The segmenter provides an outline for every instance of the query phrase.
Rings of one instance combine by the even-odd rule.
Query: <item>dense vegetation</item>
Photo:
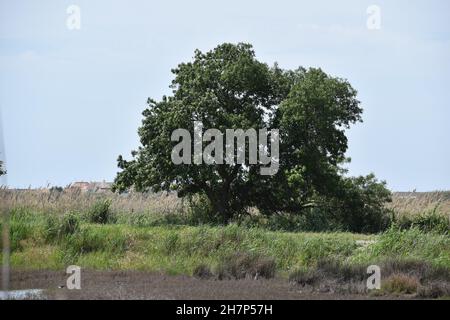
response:
[[[277,271],[288,272],[296,267],[313,266],[323,258],[336,259],[343,263],[364,264],[383,261],[390,258],[424,261],[434,266],[450,268],[450,238],[447,233],[425,232],[416,227],[405,230],[393,226],[384,233],[372,236],[338,232],[330,233],[295,233],[276,231],[269,231],[259,227],[240,226],[236,224],[225,226],[194,226],[162,224],[150,226],[127,223],[124,217],[116,216],[112,218],[97,220],[102,214],[94,210],[83,213],[69,213],[62,215],[47,214],[18,209],[11,212],[11,241],[13,266],[24,268],[44,267],[49,268],[59,268],[70,263],[92,268],[113,268],[157,270],[180,273],[192,273],[196,265],[205,264],[214,269],[223,259],[232,254],[239,253],[269,258],[275,261]],[[368,246],[358,244],[355,240],[377,240]]]

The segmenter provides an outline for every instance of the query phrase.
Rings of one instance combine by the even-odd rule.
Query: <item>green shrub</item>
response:
[[[77,232],[69,236],[66,236],[62,246],[67,257],[75,257],[84,254],[98,251],[107,254],[115,255],[124,253],[129,248],[130,244],[128,237],[117,228],[111,229],[105,226],[101,227],[91,226],[93,227],[86,227],[82,228]]]
[[[380,235],[375,243],[371,245],[365,250],[361,250],[357,252],[351,257],[351,261],[366,264],[381,263],[386,259],[392,259],[410,261],[426,261],[436,268],[442,269],[444,268],[449,269],[450,263],[450,237],[442,234],[424,232],[416,228],[403,230],[395,226],[393,226]]]
[[[192,225],[199,225],[206,224],[215,225],[220,224],[221,218],[216,215],[212,209],[210,202],[206,196],[202,195],[198,195],[189,198],[188,201],[189,205],[188,214],[187,212],[188,223]]]
[[[304,223],[303,228],[299,231],[321,232],[330,231],[344,231],[350,228],[343,226],[340,220],[336,218],[336,214],[328,211],[320,207],[311,207],[305,212],[304,219]]]
[[[448,234],[450,231],[450,222],[449,218],[442,214],[437,213],[436,208],[435,210],[418,215],[405,215],[395,220],[395,224],[402,229],[416,228],[422,231],[427,232],[434,232],[444,234]]]
[[[378,181],[373,174],[368,175],[354,178],[344,178],[341,182],[341,191],[334,197],[330,199],[326,198],[320,200],[321,210],[325,210],[329,220],[335,224],[341,226],[342,231],[346,231],[360,233],[376,233],[386,230],[389,226],[391,222],[391,211],[385,207],[386,203],[391,201],[391,193],[386,187],[386,183]]]
[[[53,240],[55,239],[60,240],[67,236],[73,235],[75,233],[79,230],[80,220],[79,215],[73,213],[69,213],[62,216],[48,216],[46,223],[46,236],[47,240]]]
[[[173,225],[188,225],[190,224],[187,217],[185,215],[174,213],[161,214],[157,213],[141,212],[137,213],[133,212],[131,213],[121,213],[116,215],[116,223],[122,224],[126,224],[131,226],[144,227],[166,226]]]
[[[33,239],[34,243],[35,242],[41,241],[45,232],[45,223],[44,216],[39,214],[34,214],[26,209],[22,208],[17,208],[10,211],[10,246],[12,251],[22,249],[22,242],[26,240]]]
[[[269,211],[264,211],[265,217],[256,216],[244,217],[240,223],[244,225],[262,227],[276,231],[288,231],[292,232],[309,231],[313,232],[336,231],[346,231],[360,233],[376,233],[386,230],[391,223],[391,211],[385,207],[386,203],[391,201],[391,193],[386,187],[386,183],[378,181],[372,173],[371,175],[352,178],[343,178],[337,181],[338,190],[337,194],[330,196],[316,196],[311,198],[309,205],[284,213],[276,213]]]
[[[33,228],[30,224],[26,223],[22,223],[15,221],[11,221],[10,226],[10,247],[12,251],[19,250],[22,248],[21,241],[22,241],[31,237],[34,233]]]
[[[112,212],[110,208],[111,204],[111,200],[107,199],[108,200],[101,200],[97,202],[88,210],[87,214],[87,218],[88,222],[101,224],[114,223],[118,220],[117,219],[114,213]]]
[[[179,235],[175,232],[170,232],[165,238],[163,244],[165,253],[169,255],[174,253],[177,249],[179,244]]]

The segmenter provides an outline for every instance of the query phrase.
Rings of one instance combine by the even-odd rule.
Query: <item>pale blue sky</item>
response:
[[[251,42],[259,59],[270,64],[276,61],[284,68],[319,67],[333,75],[345,78],[358,90],[364,111],[364,123],[356,125],[349,133],[350,174],[355,175],[373,172],[394,190],[421,190],[450,189],[450,104],[450,4],[449,0],[419,1],[316,1],[165,1],[102,1],[98,0],[44,1],[0,0],[0,102],[4,145],[1,158],[6,154],[9,185],[16,187],[64,185],[76,180],[112,180],[117,172],[116,159],[119,154],[129,155],[129,151],[138,146],[137,129],[148,97],[159,99],[164,94],[170,93],[171,69],[181,62],[190,60],[195,49],[208,50],[223,42]],[[368,30],[366,26],[366,9],[371,3],[381,7],[381,30]],[[66,26],[67,8],[72,3],[81,8],[81,30],[70,31]]]

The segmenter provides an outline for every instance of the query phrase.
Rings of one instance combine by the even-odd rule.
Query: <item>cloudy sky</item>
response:
[[[450,189],[450,89],[450,2],[446,0],[416,1],[372,1],[358,0],[336,1],[210,1],[121,1],[93,0],[49,1],[0,0],[0,99],[2,135],[0,145],[0,158],[7,160],[8,184],[14,187],[65,185],[76,180],[112,180],[117,172],[116,159],[119,154],[128,155],[138,144],[137,128],[148,96],[157,99],[170,92],[171,69],[181,62],[191,60],[194,49],[208,50],[223,42],[251,42],[259,59],[270,64],[276,61],[284,68],[319,67],[333,75],[348,79],[357,90],[364,109],[364,123],[357,125],[349,131],[350,174],[357,175],[373,172],[394,190],[421,190]],[[367,27],[369,5],[377,5],[381,11],[380,29],[372,30]],[[70,30],[67,25],[69,5],[76,5],[80,10],[80,29]]]

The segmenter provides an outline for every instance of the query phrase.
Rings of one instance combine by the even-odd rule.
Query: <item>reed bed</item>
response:
[[[111,202],[110,209],[115,212],[126,213],[148,213],[171,214],[184,212],[186,205],[173,193],[133,193],[119,194],[111,192],[83,192],[79,190],[69,190],[67,189],[62,191],[46,189],[28,189],[24,190],[0,189],[0,208],[4,209],[19,208],[30,209],[37,211],[51,213],[63,213],[73,211],[84,211],[88,210],[99,201],[104,200],[108,200]]]
[[[111,203],[110,207],[112,211],[119,213],[141,213],[172,214],[185,213],[188,205],[174,193],[140,193],[132,192],[124,194],[113,193],[109,191],[97,192],[83,192],[78,189],[73,190],[69,189],[65,189],[62,191],[54,189],[21,189],[23,190],[1,188],[0,191],[0,209],[20,208],[31,209],[43,212],[52,213],[63,213],[71,211],[86,211],[96,203],[101,200],[109,200]],[[438,191],[434,192],[394,192],[391,203],[386,204],[394,213],[396,217],[411,216],[416,216],[425,213],[433,212],[450,218],[450,191]]]
[[[433,212],[450,217],[450,191],[437,191],[433,192],[393,192],[393,200],[391,204],[386,205],[393,210],[398,217],[405,216],[413,216],[425,213]]]

